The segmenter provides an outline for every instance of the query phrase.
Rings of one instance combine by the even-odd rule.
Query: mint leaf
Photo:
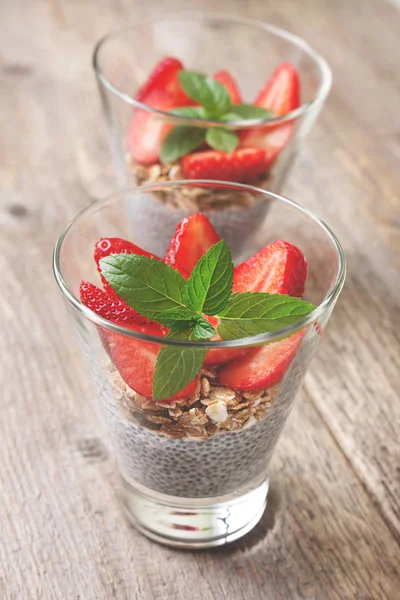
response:
[[[176,108],[170,111],[173,115],[176,115],[189,118],[204,119],[206,118],[206,114],[204,108],[201,106],[186,106],[182,107]]]
[[[159,260],[133,254],[120,253],[122,254],[113,254],[100,260],[102,274],[117,294],[123,298],[129,305],[142,315],[148,318],[157,320],[159,314],[169,309],[178,308],[185,308],[183,300],[183,293],[186,283],[185,279],[175,269]]]
[[[160,156],[161,162],[172,162],[191,152],[203,143],[206,135],[206,130],[198,127],[184,126],[176,126],[170,131],[164,139],[161,147]]]
[[[202,105],[210,114],[217,116],[225,113],[231,108],[231,102],[229,94],[225,88],[220,83],[205,75],[194,71],[181,70],[178,75],[181,86],[190,98]]]
[[[223,312],[219,315],[220,319],[218,331],[222,339],[227,340],[237,339],[241,337],[254,336],[262,333],[274,331],[294,323],[314,310],[315,306],[298,298],[285,295],[254,292],[233,294]]]
[[[250,104],[236,104],[232,106],[231,111],[224,116],[224,121],[235,120],[267,119],[272,117],[275,113],[273,111],[257,106]]]
[[[203,317],[199,315],[195,324],[193,328],[193,338],[197,340],[205,340],[210,339],[216,336],[216,332],[213,326]]]
[[[230,153],[233,152],[239,143],[239,138],[237,134],[230,130],[226,128],[220,127],[212,127],[207,130],[206,137],[206,141],[208,145],[215,149],[223,151]]]
[[[205,349],[183,348],[177,348],[168,346],[162,348],[157,355],[156,365],[153,382],[153,394],[154,400],[161,400],[169,398],[173,396],[179,391],[185,388],[194,378],[199,372],[207,352]]]
[[[201,257],[195,266],[186,284],[183,297],[187,307],[197,311],[202,312],[208,315],[216,315],[224,308],[231,294],[233,275],[233,266],[230,252],[224,240],[221,240],[210,248],[206,254]]]
[[[178,330],[190,328],[194,326],[199,316],[196,312],[186,308],[172,308],[159,313],[156,320],[166,327],[171,328]]]

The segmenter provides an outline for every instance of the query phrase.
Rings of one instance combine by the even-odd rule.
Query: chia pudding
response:
[[[300,349],[281,382],[267,390],[247,392],[229,389],[218,384],[218,370],[214,368],[203,369],[197,391],[190,402],[182,405],[177,402],[169,404],[147,400],[129,388],[112,365],[110,367],[111,385],[103,386],[100,395],[104,414],[117,455],[121,471],[127,480],[131,480],[160,493],[175,496],[193,498],[213,497],[243,490],[266,476],[270,459],[305,372],[305,357],[309,353]]]

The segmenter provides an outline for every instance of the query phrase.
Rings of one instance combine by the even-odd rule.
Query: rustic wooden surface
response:
[[[229,0],[218,3],[218,10],[262,18],[304,36],[327,58],[333,70],[335,84],[321,119],[309,139],[285,192],[318,212],[338,234],[347,253],[349,268],[347,283],[274,458],[270,505],[260,525],[249,536],[227,548],[196,553],[169,550],[145,539],[125,522],[117,505],[114,466],[105,432],[89,398],[92,392],[49,266],[55,237],[65,222],[100,193],[99,174],[90,157],[102,128],[96,88],[90,65],[91,47],[102,34],[161,8],[214,9],[212,0],[146,0],[72,0],[66,3],[53,0],[2,0],[1,7],[0,68],[1,72],[0,117],[2,122],[0,240],[1,296],[1,408],[0,597],[6,599],[165,600],[400,599],[400,475],[399,444],[400,206],[400,90],[399,67],[400,14],[397,0]]]

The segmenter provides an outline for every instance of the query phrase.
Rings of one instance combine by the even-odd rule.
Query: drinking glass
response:
[[[283,116],[249,121],[231,121],[228,126],[242,137],[257,130],[263,134],[268,151],[268,165],[262,173],[252,178],[248,173],[239,181],[279,193],[306,136],[317,119],[331,86],[331,72],[325,60],[302,39],[276,27],[259,21],[226,15],[195,14],[171,14],[145,21],[101,39],[95,48],[93,62],[108,126],[117,189],[138,185],[188,178],[183,172],[181,159],[164,165],[155,157],[148,165],[136,161],[134,140],[140,140],[148,134],[149,114],[152,123],[195,126],[204,128],[227,127],[217,121],[187,118],[156,109],[135,99],[138,90],[158,62],[168,55],[179,59],[185,68],[211,75],[223,69],[232,74],[238,82],[245,102],[251,103],[277,66],[285,62],[291,63],[297,70],[300,82],[301,104],[297,109]],[[246,206],[238,195],[236,205],[229,204],[230,216],[228,221],[222,216],[219,224],[228,224],[228,230],[223,232],[228,241],[244,228],[248,234],[254,234],[262,222],[267,203]],[[213,197],[193,191],[190,196],[182,196],[177,207],[176,200],[167,196],[161,200],[172,207],[221,212],[229,206],[218,196]],[[227,179],[222,175],[212,179]]]
[[[198,548],[224,544],[242,536],[258,522],[266,506],[270,460],[296,394],[343,285],[345,274],[345,260],[338,240],[325,224],[302,207],[283,197],[242,184],[216,182],[178,181],[124,190],[86,208],[65,227],[56,245],[54,255],[54,273],[65,299],[93,380],[99,402],[114,446],[122,483],[122,506],[130,521],[147,536],[171,546]],[[304,297],[316,306],[314,311],[294,324],[277,331],[230,341],[193,342],[165,338],[138,332],[105,320],[90,310],[80,301],[79,288],[82,280],[101,285],[93,254],[95,243],[104,236],[125,238],[154,254],[156,246],[154,237],[143,235],[140,213],[143,200],[151,207],[156,221],[163,194],[182,195],[198,186],[210,193],[223,191],[234,198],[246,194],[270,205],[257,238],[238,254],[234,242],[230,247],[234,262],[276,240],[285,240],[299,247],[307,258],[309,273]],[[137,359],[144,354],[155,359],[160,349],[168,345],[180,351],[195,346],[208,350],[199,378],[194,380],[184,399],[156,401],[143,388]],[[287,356],[273,385],[236,389],[224,384],[225,370],[254,352],[256,348],[262,349],[257,360],[259,373],[268,373],[277,356]],[[215,213],[211,210],[207,215],[219,233],[219,225],[214,220]],[[175,227],[167,225],[168,238],[173,236]],[[131,367],[128,385],[125,373]]]

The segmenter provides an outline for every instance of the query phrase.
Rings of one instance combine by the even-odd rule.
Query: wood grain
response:
[[[57,232],[76,212],[111,188],[113,182],[92,158],[95,151],[107,154],[90,56],[92,46],[101,35],[160,7],[158,2],[87,0],[60,3],[53,1],[4,0],[1,7],[0,67],[3,85],[0,100],[2,143],[0,150],[0,266],[2,275],[1,298],[0,374],[2,394],[0,476],[2,495],[0,506],[0,597],[8,600],[53,599],[205,600],[400,599],[399,361],[400,176],[398,166],[400,151],[398,44],[400,37],[400,12],[386,0],[225,1],[218,10],[266,19],[306,37],[325,56],[333,68],[335,85],[326,107],[295,168],[285,193],[318,212],[336,232],[348,253],[349,278],[274,458],[272,490],[268,510],[260,525],[242,541],[212,552],[177,552],[157,545],[142,537],[124,521],[117,502],[115,467],[106,434],[96,411],[88,376],[84,369],[49,264]],[[167,1],[163,9],[215,9],[210,0]]]

